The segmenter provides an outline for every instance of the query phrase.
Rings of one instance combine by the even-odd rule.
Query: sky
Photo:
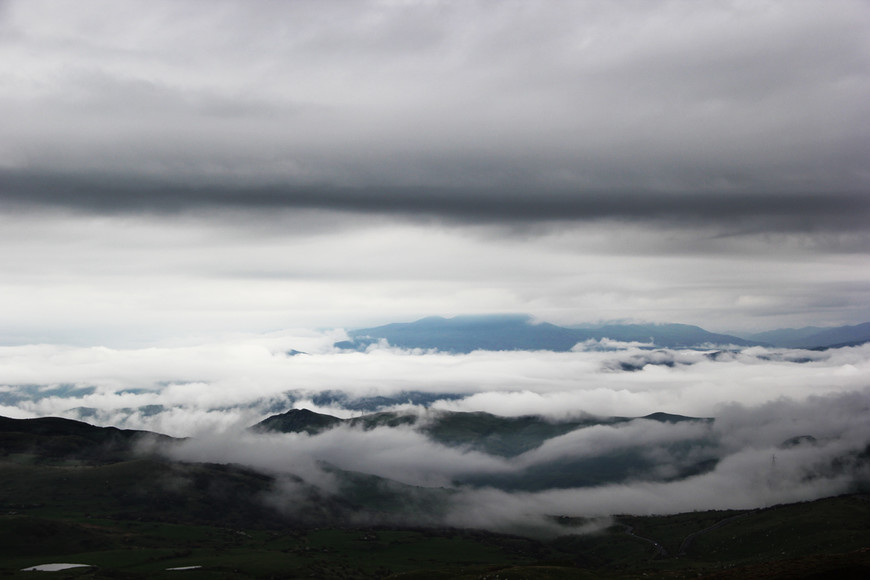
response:
[[[3,0],[0,11],[0,345],[61,344],[89,347],[139,348],[202,343],[238,333],[266,333],[286,329],[362,327],[435,315],[521,311],[561,325],[616,320],[691,323],[719,332],[751,332],[783,327],[852,324],[870,320],[870,170],[870,6],[864,0],[719,2],[309,1],[222,0],[122,1]]]

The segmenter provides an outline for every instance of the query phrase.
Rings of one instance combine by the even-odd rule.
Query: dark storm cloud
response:
[[[415,187],[340,187],[324,185],[185,185],[145,178],[132,179],[128,176],[43,175],[34,173],[6,171],[0,173],[0,200],[14,206],[56,206],[96,213],[137,212],[169,213],[210,209],[254,209],[273,210],[314,209],[438,218],[462,222],[519,222],[610,219],[667,223],[718,224],[743,233],[762,231],[788,231],[861,230],[870,222],[870,196],[862,192],[835,192],[831,193],[779,192],[773,194],[718,192],[691,193],[602,191],[595,192],[551,191],[529,188],[474,189]]]
[[[0,186],[4,200],[72,207],[87,211],[173,211],[206,207],[315,208],[356,212],[438,216],[463,222],[607,218],[740,223],[753,230],[855,229],[866,221],[870,53],[867,4],[845,0],[825,3],[559,2],[367,2],[349,3],[197,2],[109,3],[9,2],[0,14],[4,132],[0,140]]]

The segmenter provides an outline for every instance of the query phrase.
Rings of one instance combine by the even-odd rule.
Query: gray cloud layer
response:
[[[76,205],[90,209],[164,207],[221,203],[379,211],[432,212],[470,219],[528,218],[724,214],[722,219],[776,213],[846,217],[869,183],[864,161],[870,145],[868,10],[862,2],[844,0],[825,3],[607,3],[421,2],[295,3],[186,2],[118,3],[7,2],[2,12],[5,136],[0,147],[5,196]],[[797,194],[794,205],[763,198],[768,193]],[[155,188],[135,183],[144,178],[158,179]]]
[[[101,213],[140,211],[163,213],[200,209],[204,207],[271,210],[313,209],[420,217],[429,216],[464,222],[519,222],[611,219],[633,221],[647,221],[664,225],[715,225],[731,229],[736,222],[740,233],[771,232],[811,232],[865,230],[870,216],[870,199],[865,192],[827,192],[823,195],[804,191],[748,192],[633,192],[619,191],[533,190],[514,187],[468,189],[420,187],[342,187],[309,185],[237,186],[212,185],[186,186],[143,178],[133,182],[118,176],[44,175],[0,172],[3,183],[2,200],[18,205],[43,204]]]
[[[866,160],[870,145],[870,9],[861,0],[738,2],[439,2],[99,1],[7,0],[0,9],[0,234],[4,247],[0,291],[9,307],[0,314],[1,343],[56,342],[125,345],[226,331],[258,331],[291,326],[367,326],[436,314],[526,312],[560,323],[621,319],[695,323],[717,331],[850,323],[867,319],[870,183]]]

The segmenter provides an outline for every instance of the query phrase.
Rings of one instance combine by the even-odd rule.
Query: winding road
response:
[[[656,552],[655,557],[667,557],[668,554],[666,548],[658,542],[652,539],[637,535],[633,531],[634,527],[627,524],[623,524],[619,524],[624,527],[626,534],[651,544],[656,548]]]

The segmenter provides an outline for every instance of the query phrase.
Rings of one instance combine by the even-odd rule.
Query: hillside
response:
[[[15,419],[0,417],[0,457],[14,457],[17,461],[50,462],[76,461],[95,464],[117,462],[137,456],[137,450],[172,441],[168,436],[144,431],[124,430],[111,427],[97,427],[86,423],[62,418],[52,417],[29,419]]]
[[[755,510],[703,511],[663,516],[618,516],[600,521],[552,515],[564,533],[554,538],[521,537],[469,529],[427,527],[420,521],[378,526],[359,519],[360,509],[391,510],[403,504],[421,515],[445,499],[447,491],[414,489],[368,475],[338,472],[344,493],[327,496],[297,478],[265,474],[237,466],[173,461],[161,455],[143,455],[140,444],[119,452],[117,441],[157,440],[174,446],[179,441],[143,432],[127,432],[71,421],[51,419],[25,420],[1,419],[0,454],[0,575],[12,578],[29,578],[24,568],[52,562],[74,562],[90,565],[58,577],[147,579],[178,577],[173,568],[189,568],[184,577],[248,579],[275,577],[415,580],[485,578],[584,579],[675,578],[864,578],[870,569],[870,497],[858,494]],[[268,492],[289,482],[299,497],[292,512],[277,510]],[[452,420],[476,433],[499,423],[490,418],[452,416]],[[662,414],[652,419],[681,422],[689,418]],[[59,444],[71,437],[77,442],[58,453]],[[110,440],[110,455],[95,453]],[[369,417],[371,424],[389,421],[389,417]],[[512,424],[518,433],[527,421]]]

